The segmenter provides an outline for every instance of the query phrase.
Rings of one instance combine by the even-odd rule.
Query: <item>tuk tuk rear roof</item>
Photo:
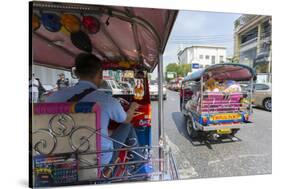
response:
[[[100,23],[100,31],[95,34],[87,34],[90,38],[93,47],[91,53],[96,55],[100,59],[105,62],[132,61],[142,65],[148,71],[152,72],[159,61],[159,55],[163,53],[178,12],[177,10],[160,9],[127,7],[91,5],[66,3],[42,2],[32,2],[32,12],[40,16],[41,12],[47,12],[54,13],[60,16],[63,13],[70,13],[80,18],[84,15],[89,15],[98,19]],[[70,37],[61,32],[50,32],[44,28],[41,23],[40,28],[33,32],[32,39],[33,61],[34,64],[70,70],[74,66],[74,62],[76,55],[82,52],[72,44]]]
[[[185,77],[183,81],[193,81],[200,80],[202,76],[213,77],[214,79],[221,80],[234,80],[238,81],[249,80],[252,78],[256,79],[255,78],[255,71],[250,67],[245,65],[233,63],[226,63],[222,64],[216,64],[203,69],[201,69]]]

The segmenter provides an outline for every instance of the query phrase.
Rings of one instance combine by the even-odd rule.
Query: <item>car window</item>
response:
[[[116,89],[117,88],[114,82],[113,81],[109,81],[113,89]]]
[[[268,90],[269,88],[270,87],[264,84],[255,84],[255,90]]]
[[[156,80],[151,80],[150,83],[150,85],[157,85],[158,84]]]
[[[114,82],[116,86],[118,89],[122,89],[122,88],[118,83]]]
[[[102,82],[100,89],[101,88],[106,89],[110,89],[110,87],[107,81],[106,81]]]

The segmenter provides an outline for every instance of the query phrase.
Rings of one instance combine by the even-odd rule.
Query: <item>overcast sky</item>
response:
[[[178,61],[177,54],[180,48],[184,48],[188,46],[199,44],[210,45],[214,45],[225,46],[227,49],[227,56],[233,56],[233,41],[234,21],[242,14],[222,13],[211,12],[195,11],[180,11],[177,18],[168,42],[165,50],[163,59],[165,68],[167,64]],[[157,69],[154,70],[153,79],[156,75]]]

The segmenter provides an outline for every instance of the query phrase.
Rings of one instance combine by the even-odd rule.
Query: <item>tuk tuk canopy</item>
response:
[[[193,81],[200,80],[202,76],[207,79],[211,77],[216,80],[227,80],[246,81],[251,79],[255,79],[255,71],[250,67],[245,65],[239,64],[226,63],[224,64],[216,64],[203,69],[201,69],[185,77],[183,81]]]
[[[81,25],[80,30],[87,35],[90,40],[91,46],[91,53],[95,55],[103,62],[126,62],[133,62],[151,73],[159,62],[159,55],[163,53],[178,12],[177,10],[128,7],[110,6],[90,5],[66,3],[42,2],[32,2],[32,13],[39,18],[39,26],[35,31],[33,28],[32,41],[33,63],[38,65],[69,70],[74,66],[75,57],[83,51],[73,44],[72,37],[73,33],[69,32],[63,25],[60,30],[56,32],[49,31],[42,22],[42,15],[46,13],[54,14],[60,18],[64,14],[70,14],[78,19]],[[97,21],[96,25],[97,33],[89,33],[83,26],[82,19],[86,16],[92,17]]]

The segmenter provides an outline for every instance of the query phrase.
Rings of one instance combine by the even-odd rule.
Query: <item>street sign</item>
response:
[[[175,78],[175,73],[173,72],[167,72],[167,77],[168,79],[172,79]]]
[[[199,63],[193,63],[192,66],[192,68],[197,69],[199,69]]]

